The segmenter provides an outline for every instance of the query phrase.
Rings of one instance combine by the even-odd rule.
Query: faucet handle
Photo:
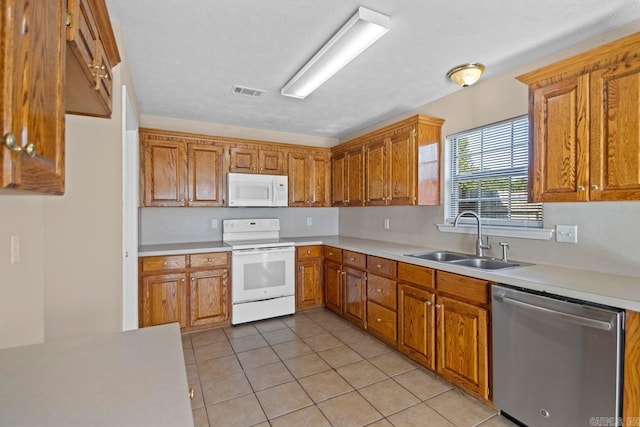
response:
[[[507,262],[508,260],[508,255],[507,257],[509,246],[508,242],[499,242],[499,244],[502,248],[502,261]]]

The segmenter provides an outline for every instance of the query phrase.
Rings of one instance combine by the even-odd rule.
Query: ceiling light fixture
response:
[[[485,65],[478,63],[470,63],[457,66],[448,71],[447,76],[452,82],[463,87],[467,87],[477,82],[485,69]]]
[[[326,44],[301,68],[281,90],[281,95],[303,99],[315,90],[338,71],[366,49],[389,30],[390,17],[360,6],[357,11],[341,29],[336,32]]]

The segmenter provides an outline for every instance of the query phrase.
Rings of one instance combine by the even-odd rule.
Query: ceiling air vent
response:
[[[262,96],[265,92],[264,90],[255,89],[251,88],[234,85],[232,88],[232,93],[237,94],[253,97],[258,97]]]

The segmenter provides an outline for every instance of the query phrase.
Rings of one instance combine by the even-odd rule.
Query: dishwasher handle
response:
[[[505,296],[504,293],[499,293],[494,295],[496,299],[500,300],[506,304],[528,310],[542,312],[548,314],[554,315],[563,319],[579,325],[609,331],[613,329],[612,323],[558,311],[525,302]]]

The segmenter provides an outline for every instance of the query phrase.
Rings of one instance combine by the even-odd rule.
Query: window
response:
[[[528,203],[528,116],[521,116],[509,120],[466,131],[447,137],[449,175],[445,214],[447,223],[452,223],[457,214],[465,210],[477,211],[485,224],[541,228],[543,224],[543,209],[541,203]]]

